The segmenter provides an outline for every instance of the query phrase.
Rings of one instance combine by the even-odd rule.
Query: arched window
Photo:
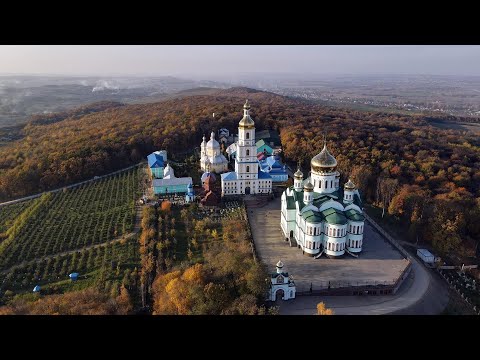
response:
[[[246,139],[249,139],[250,138],[250,134],[248,131],[246,134]]]
[[[250,154],[250,152],[248,148],[246,151],[246,156],[249,156]]]
[[[249,172],[250,168],[249,166],[246,166],[246,172]]]
[[[334,251],[339,251],[339,244],[337,243],[335,247],[337,249]]]
[[[325,181],[325,189],[329,188],[328,187],[328,183],[329,182]]]

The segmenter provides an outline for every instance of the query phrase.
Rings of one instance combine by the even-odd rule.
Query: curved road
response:
[[[365,315],[404,314],[432,315],[441,313],[445,308],[448,302],[449,298],[447,286],[433,272],[421,265],[417,259],[412,258],[412,270],[409,276],[395,295],[375,296],[301,296],[292,301],[288,301],[280,303],[280,315],[312,315],[316,314],[316,305],[320,302],[324,302],[328,308],[333,309],[336,315]]]
[[[298,296],[295,300],[277,302],[280,307],[280,314],[286,314],[311,315],[316,314],[316,305],[320,302],[324,302],[328,308],[332,308],[337,315],[370,315],[393,314],[440,314],[446,307],[449,300],[449,294],[448,287],[444,280],[433,270],[425,267],[416,256],[413,256],[402,249],[404,256],[408,256],[412,263],[412,269],[409,275],[395,295],[336,296],[314,295]],[[380,236],[385,237],[380,227],[380,232],[372,225],[372,229]],[[255,216],[262,216],[263,212],[257,211]],[[263,238],[264,234],[256,234]],[[389,240],[385,240],[395,247]]]

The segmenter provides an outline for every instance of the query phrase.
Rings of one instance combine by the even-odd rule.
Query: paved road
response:
[[[449,298],[447,285],[431,270],[424,267],[416,258],[412,256],[412,270],[410,276],[402,285],[395,295],[367,296],[300,296],[293,300],[280,302],[280,314],[289,315],[312,315],[316,313],[316,305],[322,301],[338,315],[370,315],[393,314],[437,314],[442,312],[448,303]],[[252,220],[252,228],[255,242],[266,241],[264,236],[255,239],[255,232],[253,228],[258,221]],[[272,226],[271,231],[280,231]],[[287,248],[293,251],[299,250],[294,248]],[[267,204],[267,211],[272,212]],[[249,217],[253,214],[249,212]]]
[[[320,302],[324,302],[328,308],[332,308],[337,315],[382,315],[386,314],[403,315],[431,315],[441,313],[445,308],[449,299],[448,291],[445,285],[438,279],[434,278],[430,272],[417,262],[414,262],[412,272],[410,276],[395,295],[377,296],[301,296],[292,301],[287,301],[280,304],[280,315],[314,315],[316,312],[316,305]]]

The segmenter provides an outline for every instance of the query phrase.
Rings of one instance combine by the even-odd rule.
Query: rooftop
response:
[[[190,177],[184,177],[182,178],[154,179],[153,182],[153,186],[156,187],[168,186],[183,185],[187,185],[192,183],[192,178]]]
[[[154,152],[147,156],[148,165],[150,168],[163,167],[164,167],[164,160],[162,156],[157,152]]]

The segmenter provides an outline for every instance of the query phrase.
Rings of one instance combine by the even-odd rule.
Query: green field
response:
[[[60,255],[14,268],[6,273],[0,274],[0,282],[2,289],[0,293],[0,302],[5,292],[9,290],[15,294],[30,293],[35,286],[40,284],[43,294],[64,292],[78,290],[91,286],[98,286],[107,291],[118,288],[122,282],[128,286],[135,282],[135,274],[133,270],[138,266],[139,258],[137,239],[133,237],[128,240],[108,244],[101,246],[79,251],[65,255]],[[71,272],[78,272],[80,276],[76,282],[71,281],[68,276]]]
[[[13,204],[8,206],[0,207],[0,234],[5,233],[10,227],[15,219],[28,207],[32,204],[32,201],[25,201],[19,203]]]
[[[135,200],[139,198],[141,191],[141,184],[140,177],[143,171],[140,167],[74,188],[53,194],[50,193],[29,202],[16,204],[2,208],[2,220],[0,224],[2,231],[0,247],[0,270],[4,270],[16,265],[25,262],[110,241],[132,231],[135,224]]]
[[[139,250],[136,235],[122,240],[123,235],[131,233],[134,229],[136,218],[135,200],[141,196],[142,177],[144,173],[143,166],[71,189],[55,193],[46,194],[39,198],[7,206],[0,208],[0,302],[6,302],[10,296],[19,294],[23,296],[31,292],[35,285],[40,285],[43,294],[60,293],[96,286],[107,291],[117,292],[122,283],[129,287],[136,288],[137,275],[134,269],[139,267]],[[77,271],[80,275],[78,281],[72,282],[67,275]]]

